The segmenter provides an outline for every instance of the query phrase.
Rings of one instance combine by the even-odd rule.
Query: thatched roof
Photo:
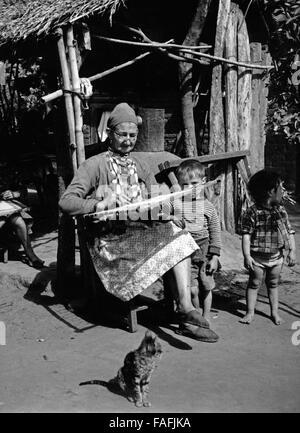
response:
[[[51,32],[54,27],[66,24],[91,15],[95,13],[100,14],[107,13],[109,17],[116,11],[118,7],[124,4],[126,0],[1,0],[0,5],[0,45],[10,42],[17,42],[30,36],[40,37],[45,36]]]

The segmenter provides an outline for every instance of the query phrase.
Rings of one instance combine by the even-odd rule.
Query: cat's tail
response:
[[[80,386],[85,385],[100,385],[106,387],[108,387],[108,382],[100,380],[89,380],[91,381],[82,382],[78,385]]]

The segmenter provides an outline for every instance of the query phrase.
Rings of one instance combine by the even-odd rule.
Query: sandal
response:
[[[217,342],[219,339],[219,337],[215,332],[210,329],[204,328],[202,328],[196,325],[186,324],[181,324],[177,330],[174,332],[177,334],[189,337],[197,340],[200,341],[211,343]]]
[[[44,268],[44,264],[45,262],[39,259],[30,260],[28,257],[24,257],[22,260],[23,263],[27,264],[27,265],[36,269],[40,269]]]
[[[190,324],[195,325],[202,328],[208,329],[211,327],[210,326],[207,320],[203,317],[199,311],[195,309],[187,313],[179,313],[178,315],[180,324]]]

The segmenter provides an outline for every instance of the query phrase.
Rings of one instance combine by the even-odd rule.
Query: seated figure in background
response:
[[[16,189],[15,184],[10,190],[8,182],[1,179],[0,192],[0,203],[3,202],[10,203],[16,206],[15,211],[1,212],[0,217],[0,240],[1,240],[4,227],[10,226],[23,246],[26,257],[24,261],[28,265],[38,269],[42,268],[44,266],[44,262],[36,255],[31,244],[30,236],[26,222],[26,219],[31,218],[29,214],[24,210],[25,206],[18,201],[22,196],[22,188]]]

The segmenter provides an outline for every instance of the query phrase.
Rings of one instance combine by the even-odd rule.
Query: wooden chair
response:
[[[119,305],[123,311],[123,316],[122,318],[128,332],[136,332],[138,328],[137,312],[148,309],[160,302],[166,314],[171,314],[174,310],[174,302],[170,291],[165,281],[163,285],[164,289],[164,295],[162,301],[155,301],[142,295],[137,296],[131,300],[126,302],[121,301],[106,292],[99,278],[96,273],[89,253],[86,244],[84,225],[82,220],[77,219],[77,227],[80,246],[81,260],[81,270],[84,286],[84,290],[85,294],[95,301],[97,299],[102,305],[111,302]],[[139,152],[147,157],[148,165],[155,175],[157,175],[158,181],[163,181],[166,173],[169,179],[168,184],[175,181],[169,169],[168,161],[172,160],[173,162],[176,160],[180,161],[180,158],[175,155],[168,152]],[[111,311],[112,316],[115,313]]]

